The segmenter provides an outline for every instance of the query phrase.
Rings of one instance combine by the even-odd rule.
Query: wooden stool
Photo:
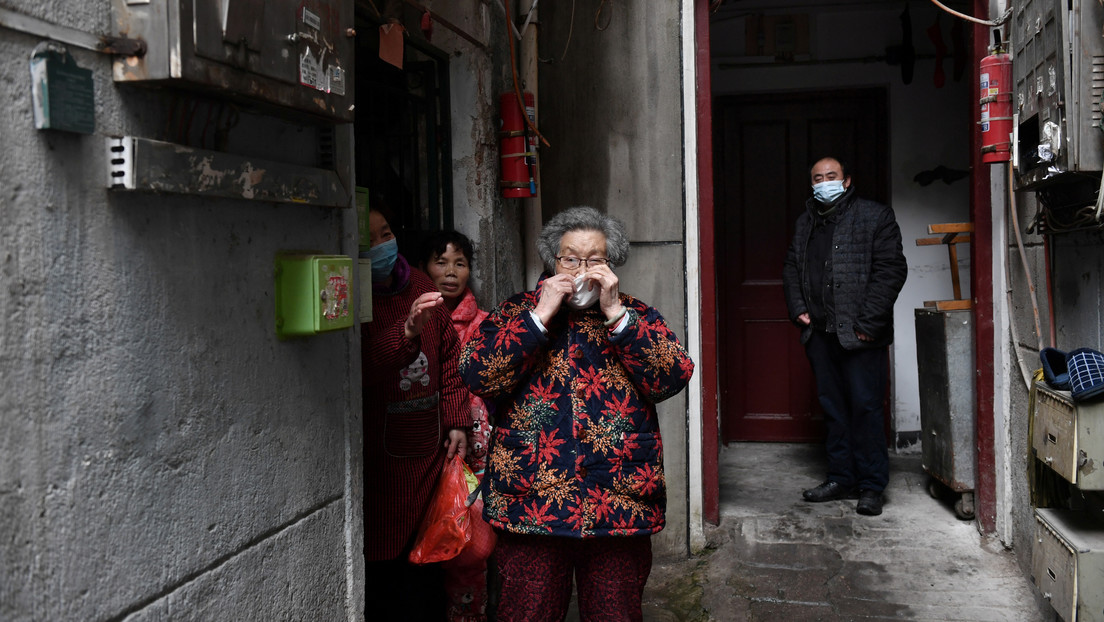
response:
[[[942,244],[947,246],[950,263],[954,300],[925,301],[923,306],[940,310],[957,310],[968,309],[972,307],[972,300],[962,298],[958,263],[957,244],[971,242],[971,237],[974,227],[972,223],[945,223],[928,225],[928,234],[943,234],[942,237],[920,238],[915,241],[917,246],[928,246]]]

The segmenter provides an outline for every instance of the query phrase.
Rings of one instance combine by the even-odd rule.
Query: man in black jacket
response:
[[[805,500],[815,502],[858,497],[857,513],[869,515],[882,513],[883,492],[888,482],[888,452],[884,431],[884,400],[888,379],[888,347],[893,338],[893,305],[907,277],[907,265],[902,251],[901,234],[890,207],[857,197],[844,164],[830,156],[816,162],[811,169],[813,197],[806,201],[806,211],[799,216],[783,269],[784,290],[790,319],[801,329],[801,338],[816,379],[819,400],[825,413],[828,472],[826,482],[803,492]]]

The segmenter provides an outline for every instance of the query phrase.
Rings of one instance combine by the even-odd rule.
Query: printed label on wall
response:
[[[304,7],[302,11],[302,20],[304,24],[316,30],[321,30],[321,20],[319,16],[313,13]]]
[[[345,80],[345,73],[341,67],[335,63],[328,69],[328,91],[339,96],[344,96],[346,91]]]
[[[310,47],[305,47],[303,53],[300,57],[300,71],[299,80],[302,85],[311,87],[316,89],[320,89],[320,81],[322,74],[320,63],[311,52]]]

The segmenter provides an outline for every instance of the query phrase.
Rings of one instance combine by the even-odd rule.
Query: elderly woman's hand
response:
[[[573,294],[573,285],[574,277],[570,274],[564,273],[546,278],[542,283],[540,296],[537,304],[533,311],[544,325],[548,326],[553,318],[559,311],[564,301]]]
[[[411,306],[410,314],[404,324],[404,334],[407,339],[412,340],[420,334],[428,321],[431,318],[435,308],[445,304],[443,296],[440,292],[428,292],[418,297]]]
[[[602,312],[610,320],[622,314],[623,308],[619,296],[619,281],[617,276],[608,265],[591,267],[586,274],[586,279],[593,282],[600,286],[599,306]]]

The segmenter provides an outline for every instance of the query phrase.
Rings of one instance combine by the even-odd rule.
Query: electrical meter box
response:
[[[142,56],[116,56],[112,72],[116,82],[159,84],[192,87],[259,102],[333,121],[348,122],[353,120],[354,0],[112,0],[113,35],[145,41],[147,52]]]
[[[275,262],[275,299],[276,307],[275,320],[277,336],[281,339],[315,335],[320,333],[352,327],[355,316],[352,306],[352,295],[353,259],[345,256],[332,255],[287,253],[277,255]]]
[[[1101,100],[1104,93],[1104,39],[1100,36],[1104,21],[1104,10],[1098,0],[1016,0],[1010,34],[1013,50],[1013,108],[1017,118],[1015,153],[1018,175],[1017,189],[1030,190],[1065,177],[1067,173],[1099,173],[1104,167],[1104,149],[1101,144]]]

